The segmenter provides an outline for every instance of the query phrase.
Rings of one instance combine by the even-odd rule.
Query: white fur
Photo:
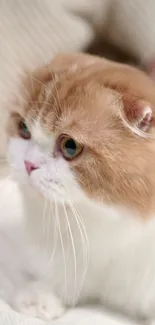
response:
[[[28,245],[23,225],[18,222],[17,224],[7,225],[1,223],[0,232],[0,298],[7,303],[6,305],[2,304],[0,308],[8,310],[9,305],[16,310],[27,315],[40,318],[46,320],[51,320],[56,317],[61,316],[64,310],[60,301],[50,291],[47,285],[47,281],[39,281],[42,267],[42,262],[38,255],[35,247]]]
[[[52,293],[48,287],[48,286],[43,285],[43,283],[39,282],[34,282],[32,283],[26,284],[25,288],[23,288],[19,294],[15,296],[14,304],[13,307],[19,312],[32,317],[36,317],[45,320],[49,321],[55,318],[59,317],[64,313],[64,309],[59,299],[54,295]]]
[[[32,136],[35,141],[39,142],[39,144],[45,146],[47,145],[52,147],[52,146],[51,142],[52,138],[47,136],[46,132],[40,127],[39,119],[38,118],[32,126],[32,131],[31,129]]]
[[[25,183],[20,185],[25,207],[25,212],[29,233],[33,242],[39,249],[39,257],[44,259],[44,269],[39,271],[43,283],[53,295],[59,296],[63,302],[72,305],[78,302],[98,299],[105,304],[136,316],[149,318],[155,316],[155,220],[145,223],[133,211],[129,211],[124,207],[108,206],[99,204],[88,199],[80,188],[67,162],[59,154],[55,159],[44,147],[39,138],[34,140],[10,139],[9,150],[10,161]],[[24,165],[24,159],[29,160],[41,167],[29,176],[26,173]],[[45,305],[48,309],[51,300]],[[51,147],[51,152],[55,149]]]

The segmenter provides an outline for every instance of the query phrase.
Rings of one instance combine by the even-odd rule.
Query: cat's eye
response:
[[[82,153],[83,148],[84,147],[72,138],[67,135],[62,135],[59,140],[60,145],[59,145],[61,153],[62,153],[63,157],[67,160],[72,160],[76,158]]]
[[[20,137],[22,137],[24,139],[29,140],[31,138],[31,134],[25,122],[23,121],[25,120],[20,120],[18,126],[19,133]]]

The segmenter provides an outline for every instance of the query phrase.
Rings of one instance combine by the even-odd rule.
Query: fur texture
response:
[[[13,169],[18,177],[25,206],[25,213],[29,232],[35,244],[39,244],[40,250],[40,256],[45,254],[44,270],[46,275],[42,280],[55,295],[59,297],[64,304],[71,305],[96,299],[130,314],[142,317],[154,317],[155,313],[154,264],[155,252],[153,247],[155,227],[154,215],[155,209],[155,186],[154,167],[155,149],[154,140],[155,86],[153,81],[142,72],[134,68],[94,57],[80,54],[58,56],[50,65],[37,70],[27,76],[23,84],[20,94],[20,102],[13,107],[8,127],[9,143],[9,159]],[[60,144],[63,135],[75,140],[81,150],[79,155],[74,159],[65,159]],[[30,137],[26,140],[20,136],[20,121],[25,121]],[[27,160],[36,167],[31,173],[27,172],[26,165]],[[51,319],[55,313],[51,310]]]

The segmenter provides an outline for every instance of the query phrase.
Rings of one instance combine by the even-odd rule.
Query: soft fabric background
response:
[[[11,100],[16,93],[16,89],[20,80],[19,76],[21,71],[25,68],[32,68],[43,64],[51,60],[56,53],[66,51],[79,51],[86,50],[97,35],[99,40],[107,40],[121,49],[126,51],[130,55],[134,56],[141,62],[147,63],[153,58],[155,50],[155,22],[154,18],[155,12],[155,0],[54,0],[0,0],[0,132],[0,157],[4,156],[6,151],[6,139],[4,131],[8,110],[11,104]],[[70,325],[85,324],[125,325],[126,320],[122,320],[97,310],[82,310],[72,311],[56,324]],[[21,215],[22,211],[19,194],[15,185],[8,180],[5,184],[5,190],[1,179],[0,190],[0,219],[5,221]],[[6,306],[0,301],[0,324],[9,325],[37,325],[42,324],[38,321],[30,320],[11,311],[6,310]],[[0,177],[3,178],[7,175],[7,170],[1,164],[0,173]],[[116,56],[112,52],[112,58]],[[133,320],[129,323],[134,325]]]

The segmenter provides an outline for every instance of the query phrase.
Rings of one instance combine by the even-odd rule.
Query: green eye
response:
[[[20,120],[19,125],[19,133],[20,137],[22,137],[24,139],[29,140],[31,138],[31,134],[27,126],[23,120]]]
[[[67,160],[72,160],[76,158],[82,153],[83,147],[81,144],[77,143],[74,139],[69,137],[70,136],[65,135],[60,137],[60,149],[62,153],[64,158]]]

